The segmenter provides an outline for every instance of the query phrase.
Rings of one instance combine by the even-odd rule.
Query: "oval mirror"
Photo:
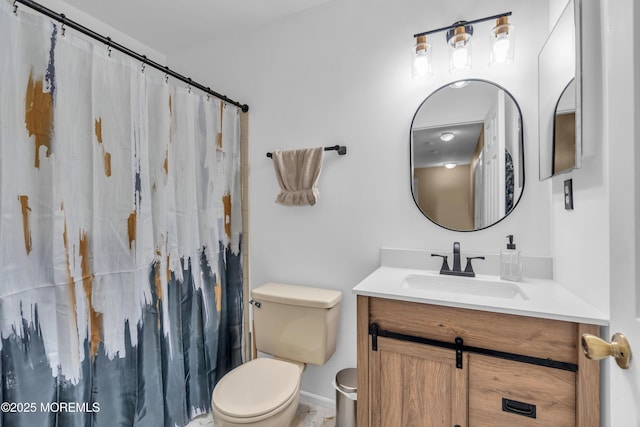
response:
[[[488,81],[471,79],[454,82],[438,89],[426,98],[415,113],[411,127],[411,190],[416,204],[426,217],[439,226],[456,231],[470,231],[479,230],[495,224],[512,212],[520,199],[524,186],[524,162],[522,120],[520,109],[513,97],[503,88]]]

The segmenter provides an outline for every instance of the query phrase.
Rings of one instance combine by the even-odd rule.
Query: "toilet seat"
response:
[[[219,381],[214,390],[212,398],[212,404],[217,412],[225,416],[233,418],[240,422],[256,421],[260,419],[269,417],[280,409],[287,406],[292,400],[297,398],[300,384],[301,373],[300,366],[294,363],[268,358],[257,358],[238,367],[227,374]]]

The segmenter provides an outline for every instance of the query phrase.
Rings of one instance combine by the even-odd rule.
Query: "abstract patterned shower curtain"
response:
[[[22,9],[15,16],[10,1],[1,1],[0,10],[0,370],[2,377],[0,427],[161,426],[185,425],[194,415],[209,411],[212,388],[224,373],[241,363],[242,297],[239,110],[165,80],[164,74],[148,68],[143,73],[139,62],[68,31],[63,35],[59,24]]]

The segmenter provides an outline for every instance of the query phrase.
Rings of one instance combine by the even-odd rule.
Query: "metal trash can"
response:
[[[334,385],[336,392],[336,427],[356,427],[357,399],[357,368],[347,368],[338,372],[335,378]]]

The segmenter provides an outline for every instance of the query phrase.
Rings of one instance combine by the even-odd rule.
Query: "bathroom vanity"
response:
[[[582,333],[599,335],[600,326],[607,324],[606,317],[551,280],[527,279],[516,284],[485,276],[473,278],[445,278],[434,272],[382,266],[354,288],[357,299],[358,367],[358,427],[415,426],[471,427],[478,426],[566,426],[599,427],[599,363],[585,358],[581,345]]]

